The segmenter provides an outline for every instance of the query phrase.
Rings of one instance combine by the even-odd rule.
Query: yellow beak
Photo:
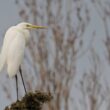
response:
[[[29,25],[28,28],[35,29],[46,29],[48,27],[44,26],[40,26],[34,25]]]

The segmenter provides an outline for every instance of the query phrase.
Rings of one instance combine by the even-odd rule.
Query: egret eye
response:
[[[30,27],[29,23],[28,25],[27,23],[26,27]]]

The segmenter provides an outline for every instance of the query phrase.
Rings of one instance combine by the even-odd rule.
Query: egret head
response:
[[[30,29],[28,30],[33,29],[46,29],[48,27],[44,26],[39,26],[28,23],[24,22],[20,23],[17,25],[17,26],[24,29]]]

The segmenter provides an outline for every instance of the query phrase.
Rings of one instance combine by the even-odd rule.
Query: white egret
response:
[[[0,71],[4,68],[5,64],[7,66],[7,70],[9,77],[11,77],[15,76],[16,80],[17,97],[17,101],[18,99],[18,86],[17,77],[17,73],[19,70],[22,79],[23,85],[26,93],[26,90],[23,79],[22,74],[21,68],[20,66],[22,62],[24,55],[24,50],[29,41],[30,37],[30,30],[33,29],[44,29],[47,27],[43,26],[38,26],[30,24],[31,23],[22,22],[15,26],[10,27],[7,31],[5,35],[2,48],[0,56]]]

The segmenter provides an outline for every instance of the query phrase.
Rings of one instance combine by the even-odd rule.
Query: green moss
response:
[[[23,97],[22,100],[16,102],[10,105],[10,108],[9,106],[4,109],[6,110],[41,110],[42,106],[42,104],[51,100],[52,98],[52,97],[50,93],[49,94],[44,92],[36,91],[33,93],[34,92],[30,92]]]

